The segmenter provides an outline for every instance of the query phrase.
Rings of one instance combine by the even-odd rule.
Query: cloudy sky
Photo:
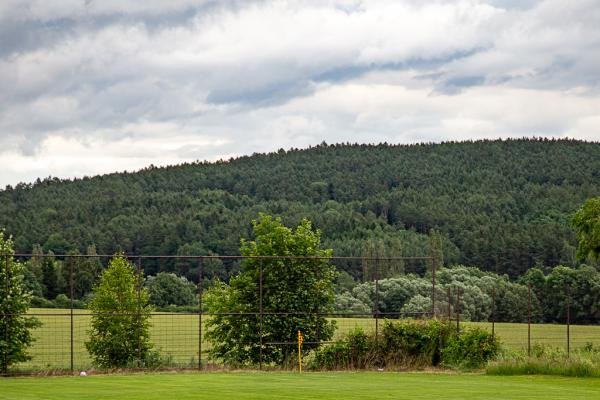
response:
[[[485,1],[355,0],[281,1],[203,0],[1,0],[0,11],[0,186],[47,176],[73,177],[199,160],[209,160],[327,142],[402,143],[531,136],[600,140],[600,0],[489,0]]]

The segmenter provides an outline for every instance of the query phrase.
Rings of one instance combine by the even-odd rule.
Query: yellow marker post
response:
[[[302,370],[302,364],[301,347],[303,340],[303,338],[300,330],[298,330],[298,359],[299,371],[301,374]]]

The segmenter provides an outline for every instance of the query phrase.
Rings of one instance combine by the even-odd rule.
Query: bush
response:
[[[369,306],[368,306],[359,300],[355,298],[348,292],[345,292],[340,294],[336,294],[334,302],[334,311],[339,312],[350,313],[355,314],[359,316],[372,316],[372,311]]]
[[[38,308],[60,308],[71,309],[71,302],[69,298],[63,294],[59,294],[55,300],[49,300],[42,297],[34,296],[31,299],[31,307]],[[86,309],[86,301],[74,299],[73,302],[73,309]]]
[[[438,320],[421,321],[417,320],[407,320],[396,323],[392,323],[388,322],[384,325],[382,333],[383,348],[387,350],[386,361],[387,364],[398,365],[426,365],[437,366],[441,361],[442,355],[442,351],[453,331],[453,327],[446,322]]]
[[[60,294],[58,295],[57,295],[54,301],[55,306],[58,308],[70,308],[71,304],[70,299],[64,294]]]
[[[373,350],[377,348],[374,337],[367,335],[362,329],[358,328],[348,334],[344,343],[338,343],[324,347],[315,353],[315,357],[309,367],[312,369],[323,369],[327,370],[346,369],[362,369],[372,365],[377,357],[377,351]]]
[[[56,308],[56,306],[54,302],[50,300],[48,300],[42,297],[37,296],[33,296],[31,299],[31,304],[30,302],[31,307],[38,308]]]
[[[148,289],[150,303],[158,307],[167,307],[171,305],[178,306],[192,306],[197,303],[196,286],[184,277],[179,277],[172,273],[161,272],[154,276],[147,277],[146,285]]]
[[[156,307],[155,310],[156,311],[174,313],[198,313],[199,309],[198,306],[183,306],[167,305],[169,306],[161,307]]]
[[[442,357],[444,365],[462,368],[481,368],[490,360],[498,354],[500,350],[500,345],[498,339],[490,333],[479,328],[468,328],[460,334],[450,336],[448,341],[442,352]]]
[[[373,334],[369,335],[358,329],[348,334],[343,343],[338,343],[318,350],[309,366],[313,369],[337,369],[392,368],[421,368],[440,365],[448,367],[471,368],[480,368],[501,350],[498,341],[487,332],[477,329],[469,329],[457,334],[452,324],[437,320],[422,321],[406,320],[398,322],[386,322],[379,337]]]

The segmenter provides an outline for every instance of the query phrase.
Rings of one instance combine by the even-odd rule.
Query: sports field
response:
[[[596,399],[600,390],[600,379],[539,376],[519,376],[515,377],[421,373],[361,372],[318,373],[246,372],[220,373],[195,373],[91,376],[85,377],[52,377],[0,378],[0,399],[26,400],[31,399],[138,399],[142,400],[163,399],[280,399],[456,399],[486,400],[501,399],[557,400],[562,399]]]
[[[175,366],[186,367],[194,367],[198,364],[199,342],[199,315],[168,313],[154,314],[152,318],[151,338],[156,349],[170,358],[169,363]],[[32,309],[32,311],[44,325],[35,331],[36,342],[31,350],[33,360],[18,367],[25,369],[54,369],[69,368],[71,353],[71,323],[70,310],[50,309]],[[90,365],[90,359],[84,347],[90,320],[87,310],[75,310],[73,321],[73,355],[75,369],[87,369]],[[566,347],[566,325],[533,324],[531,331],[532,343]],[[527,347],[527,324],[499,323],[495,327],[495,332],[507,348],[518,349]],[[571,326],[571,348],[575,349],[589,343],[600,346],[600,326]],[[361,327],[367,331],[374,331],[376,320],[368,318],[336,318],[337,327],[336,338],[357,327]],[[202,340],[202,360],[206,363],[209,344]],[[491,330],[491,323],[467,323],[461,325],[472,325]],[[380,320],[379,325],[383,326],[384,321]],[[204,322],[210,317],[203,316]]]

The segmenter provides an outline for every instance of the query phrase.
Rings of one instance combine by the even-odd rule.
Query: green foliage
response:
[[[350,291],[358,284],[351,275],[345,271],[341,271],[336,274],[335,281],[335,287],[336,293],[342,293],[346,291]]]
[[[309,365],[310,369],[331,370],[363,369],[375,364],[378,355],[377,344],[373,336],[367,335],[361,328],[357,328],[347,334],[344,342],[340,342],[325,346],[317,351],[314,358]]]
[[[438,320],[406,320],[397,323],[387,322],[384,326],[382,332],[383,349],[386,349],[385,359],[387,364],[396,365],[402,365],[407,363],[407,359],[417,364],[438,366],[442,359],[442,350],[445,346],[449,338],[454,331],[449,323]]]
[[[260,309],[259,298],[261,275],[262,270],[263,313],[263,343],[276,342],[292,342],[296,340],[298,330],[302,331],[305,342],[304,348],[308,350],[316,346],[310,342],[332,339],[335,324],[315,312],[330,313],[334,300],[333,282],[334,268],[327,262],[332,252],[321,248],[320,232],[313,230],[309,220],[303,220],[295,230],[285,227],[280,219],[262,215],[252,222],[255,241],[242,241],[240,251],[242,255],[253,257],[286,256],[319,257],[311,260],[293,259],[248,258],[243,265],[243,271],[231,279],[228,285],[219,281],[208,291],[205,302],[209,312],[216,314],[207,322],[208,330],[206,337],[212,343],[211,354],[229,364],[238,365],[257,364],[260,359],[260,318],[256,315],[231,315],[231,313],[258,313]],[[263,363],[282,364],[289,355],[282,346],[264,345],[262,349]],[[305,311],[314,314],[304,315]],[[276,313],[292,313],[287,315]]]
[[[171,305],[178,306],[189,306],[197,303],[196,286],[184,277],[179,277],[172,273],[161,272],[154,276],[148,276],[145,286],[148,290],[150,304],[159,307],[166,307]]]
[[[141,286],[143,278],[140,274],[136,274],[134,267],[122,254],[118,254],[110,260],[108,268],[102,272],[99,284],[93,288],[94,297],[89,306],[94,315],[91,320],[90,339],[85,345],[95,363],[101,367],[107,368],[133,366],[137,361],[142,366],[146,361],[155,358],[151,348],[149,333],[149,323],[151,308],[148,302],[148,291]]]
[[[567,306],[570,310],[571,322],[580,324],[595,323],[600,317],[600,272],[594,267],[583,265],[577,268],[572,268],[560,265],[546,272],[536,269],[531,270],[520,280],[526,284],[531,284],[533,292],[540,301],[540,310],[534,310],[540,313],[544,322],[565,322]]]
[[[69,298],[64,294],[60,294],[55,298],[54,303],[57,309],[58,308],[70,308],[71,306],[71,302]]]
[[[64,294],[60,294],[53,300],[49,300],[42,297],[34,296],[31,299],[30,307],[41,308],[56,308],[67,309],[71,308],[78,309],[83,309],[87,308],[86,303],[82,300],[74,299],[72,303],[68,297]]]
[[[511,282],[508,277],[482,271],[476,268],[457,265],[437,269],[436,303],[436,315],[446,315],[449,301],[453,315],[455,311],[456,292],[460,289],[460,305],[461,319],[473,321],[486,321],[492,317],[492,296],[495,296],[495,304],[494,317],[497,322],[502,321],[522,322],[527,320],[527,287],[522,283]],[[389,317],[430,315],[432,306],[431,295],[432,291],[431,276],[420,277],[415,275],[407,275],[393,278],[379,280],[379,301],[378,310]],[[357,285],[350,291],[342,292],[336,296],[336,310],[342,312],[364,307],[375,310],[375,282],[366,282]],[[543,309],[538,298],[543,298],[534,292],[532,296],[532,306],[535,321],[544,319]],[[596,281],[589,276],[590,286]],[[451,298],[448,299],[447,289],[450,289]],[[542,281],[546,279],[541,271]],[[590,304],[592,310],[597,309]],[[593,289],[590,294],[595,294]]]
[[[24,267],[22,271],[23,273],[23,284],[27,292],[31,293],[33,297],[34,296],[43,297],[43,292],[42,287],[39,282],[35,274],[28,268]]]
[[[486,365],[487,362],[497,356],[500,351],[500,344],[497,338],[487,331],[477,328],[467,328],[459,335],[454,335],[450,336],[442,352],[443,365],[452,366],[467,369],[480,368]]]
[[[572,218],[571,222],[577,232],[579,242],[579,246],[577,251],[577,255],[582,258],[591,257],[594,259],[600,259],[600,197],[596,197],[587,200],[577,211]]]
[[[359,369],[376,367],[395,368],[414,368],[443,365],[447,367],[470,368],[481,368],[498,354],[500,350],[499,342],[489,333],[476,328],[469,328],[457,334],[454,325],[438,320],[405,320],[397,322],[386,321],[379,338],[373,334],[367,335],[360,328],[348,333],[344,338],[344,342],[324,347],[316,352],[310,366],[314,369]]]
[[[102,269],[102,265],[94,245],[89,245],[86,251],[86,257],[78,257],[66,258],[62,270],[63,280],[65,281],[67,290],[66,291],[70,292],[70,285],[72,280],[74,298],[78,299],[82,299],[86,294],[90,293],[94,285],[97,284],[98,278]],[[70,251],[69,254],[74,255],[79,255],[79,251]]]
[[[349,292],[345,292],[340,294],[336,294],[334,302],[334,311],[339,312],[346,314],[350,313],[355,314],[359,317],[371,316],[372,312],[371,308],[360,300],[355,298]]]
[[[26,361],[31,358],[27,353],[28,348],[34,340],[31,331],[40,325],[36,319],[26,315],[30,305],[30,294],[25,287],[23,280],[24,266],[13,259],[13,242],[11,237],[5,238],[4,232],[0,229],[0,371],[6,373],[9,367],[20,362]]]
[[[409,301],[404,304],[400,310],[402,316],[409,317],[413,317],[417,318],[426,316],[431,315],[432,305],[432,301],[430,296],[424,296],[420,294],[417,294],[411,297]],[[439,315],[439,309],[438,312]]]
[[[164,168],[150,168],[134,173],[119,173],[70,181],[49,179],[0,191],[0,223],[15,235],[17,252],[29,252],[35,243],[43,244],[46,250],[65,251],[75,248],[84,253],[89,243],[96,243],[101,254],[111,254],[120,249],[132,254],[236,254],[240,237],[249,237],[251,226],[239,221],[249,221],[260,211],[281,216],[286,225],[295,226],[306,216],[323,232],[324,247],[335,249],[337,255],[361,256],[368,240],[379,241],[396,254],[411,256],[428,255],[430,243],[427,235],[433,228],[441,235],[444,263],[469,265],[515,277],[537,265],[572,265],[576,236],[569,224],[569,218],[586,199],[600,196],[600,169],[599,144],[570,140],[536,140],[524,139],[412,145],[321,145],[307,149],[255,155],[214,163],[202,162]],[[362,265],[338,262],[357,279],[362,273]],[[425,273],[427,264],[410,263],[411,271]],[[221,267],[215,274],[223,280],[229,271]],[[176,261],[166,261],[165,267],[172,268]]]
[[[44,296],[48,299],[54,299],[59,293],[59,288],[57,268],[57,263],[50,252],[48,257],[44,257],[42,263],[42,281],[44,292]]]

